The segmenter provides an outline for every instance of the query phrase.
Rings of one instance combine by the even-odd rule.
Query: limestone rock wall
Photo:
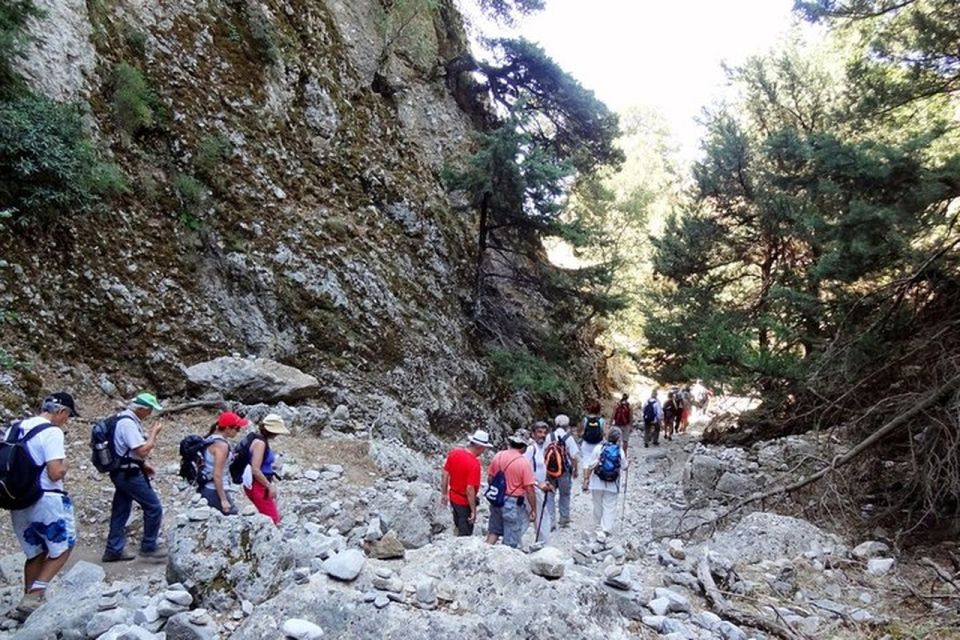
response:
[[[445,164],[470,145],[471,117],[456,105],[445,77],[445,63],[468,46],[453,6],[400,21],[393,3],[367,0],[41,0],[46,15],[31,25],[35,41],[17,65],[36,90],[56,99],[75,102],[86,112],[94,137],[130,179],[130,192],[102,213],[79,215],[67,211],[47,227],[3,232],[3,255],[11,266],[0,271],[0,307],[15,313],[0,329],[30,373],[3,376],[5,411],[16,412],[46,384],[65,384],[121,396],[145,384],[168,396],[185,391],[184,368],[223,355],[262,356],[295,366],[318,378],[327,405],[347,404],[355,417],[408,440],[413,429],[481,421],[497,432],[528,413],[522,398],[492,398],[491,380],[465,316],[474,220],[451,204],[439,177]],[[139,68],[155,96],[155,123],[131,133],[118,126],[115,71],[123,63]],[[199,182],[202,193],[184,193],[184,176]],[[211,145],[223,155],[210,158]]]

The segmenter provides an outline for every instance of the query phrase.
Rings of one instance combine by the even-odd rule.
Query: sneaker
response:
[[[162,544],[151,550],[147,551],[141,549],[138,556],[148,559],[157,559],[161,560],[166,559],[168,553],[165,545]]]
[[[25,594],[15,608],[9,613],[9,617],[20,622],[24,622],[30,615],[44,603],[45,599],[45,591],[38,591]]]
[[[100,560],[105,563],[130,561],[134,560],[137,556],[125,551],[115,552],[105,551]]]
[[[570,520],[564,520],[559,523],[560,528],[569,528],[571,524]]]

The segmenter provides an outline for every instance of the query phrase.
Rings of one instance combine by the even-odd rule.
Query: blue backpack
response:
[[[605,444],[601,451],[598,462],[594,470],[594,474],[600,479],[607,482],[614,482],[618,480],[620,471],[621,461],[621,455],[619,446],[612,444]]]
[[[508,467],[523,457],[521,456],[507,464],[505,468],[498,470],[490,481],[484,495],[492,507],[501,507],[505,504],[507,496],[506,491],[506,479],[505,472]]]

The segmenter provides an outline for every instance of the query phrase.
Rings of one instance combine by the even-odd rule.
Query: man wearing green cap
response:
[[[156,444],[157,438],[162,429],[162,422],[156,422],[147,435],[142,424],[144,420],[156,411],[163,410],[154,394],[140,393],[118,416],[114,434],[114,450],[121,461],[118,469],[109,474],[115,487],[111,511],[110,527],[102,562],[130,561],[136,556],[124,550],[126,540],[125,529],[134,501],[142,507],[144,520],[144,533],[140,546],[140,557],[162,559],[166,557],[166,549],[158,544],[163,511],[159,499],[149,482],[156,470],[145,461]]]

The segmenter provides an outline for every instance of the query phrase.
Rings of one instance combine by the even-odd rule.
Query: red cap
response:
[[[217,425],[219,429],[243,428],[249,425],[249,421],[235,413],[227,411],[220,414],[217,421]]]

